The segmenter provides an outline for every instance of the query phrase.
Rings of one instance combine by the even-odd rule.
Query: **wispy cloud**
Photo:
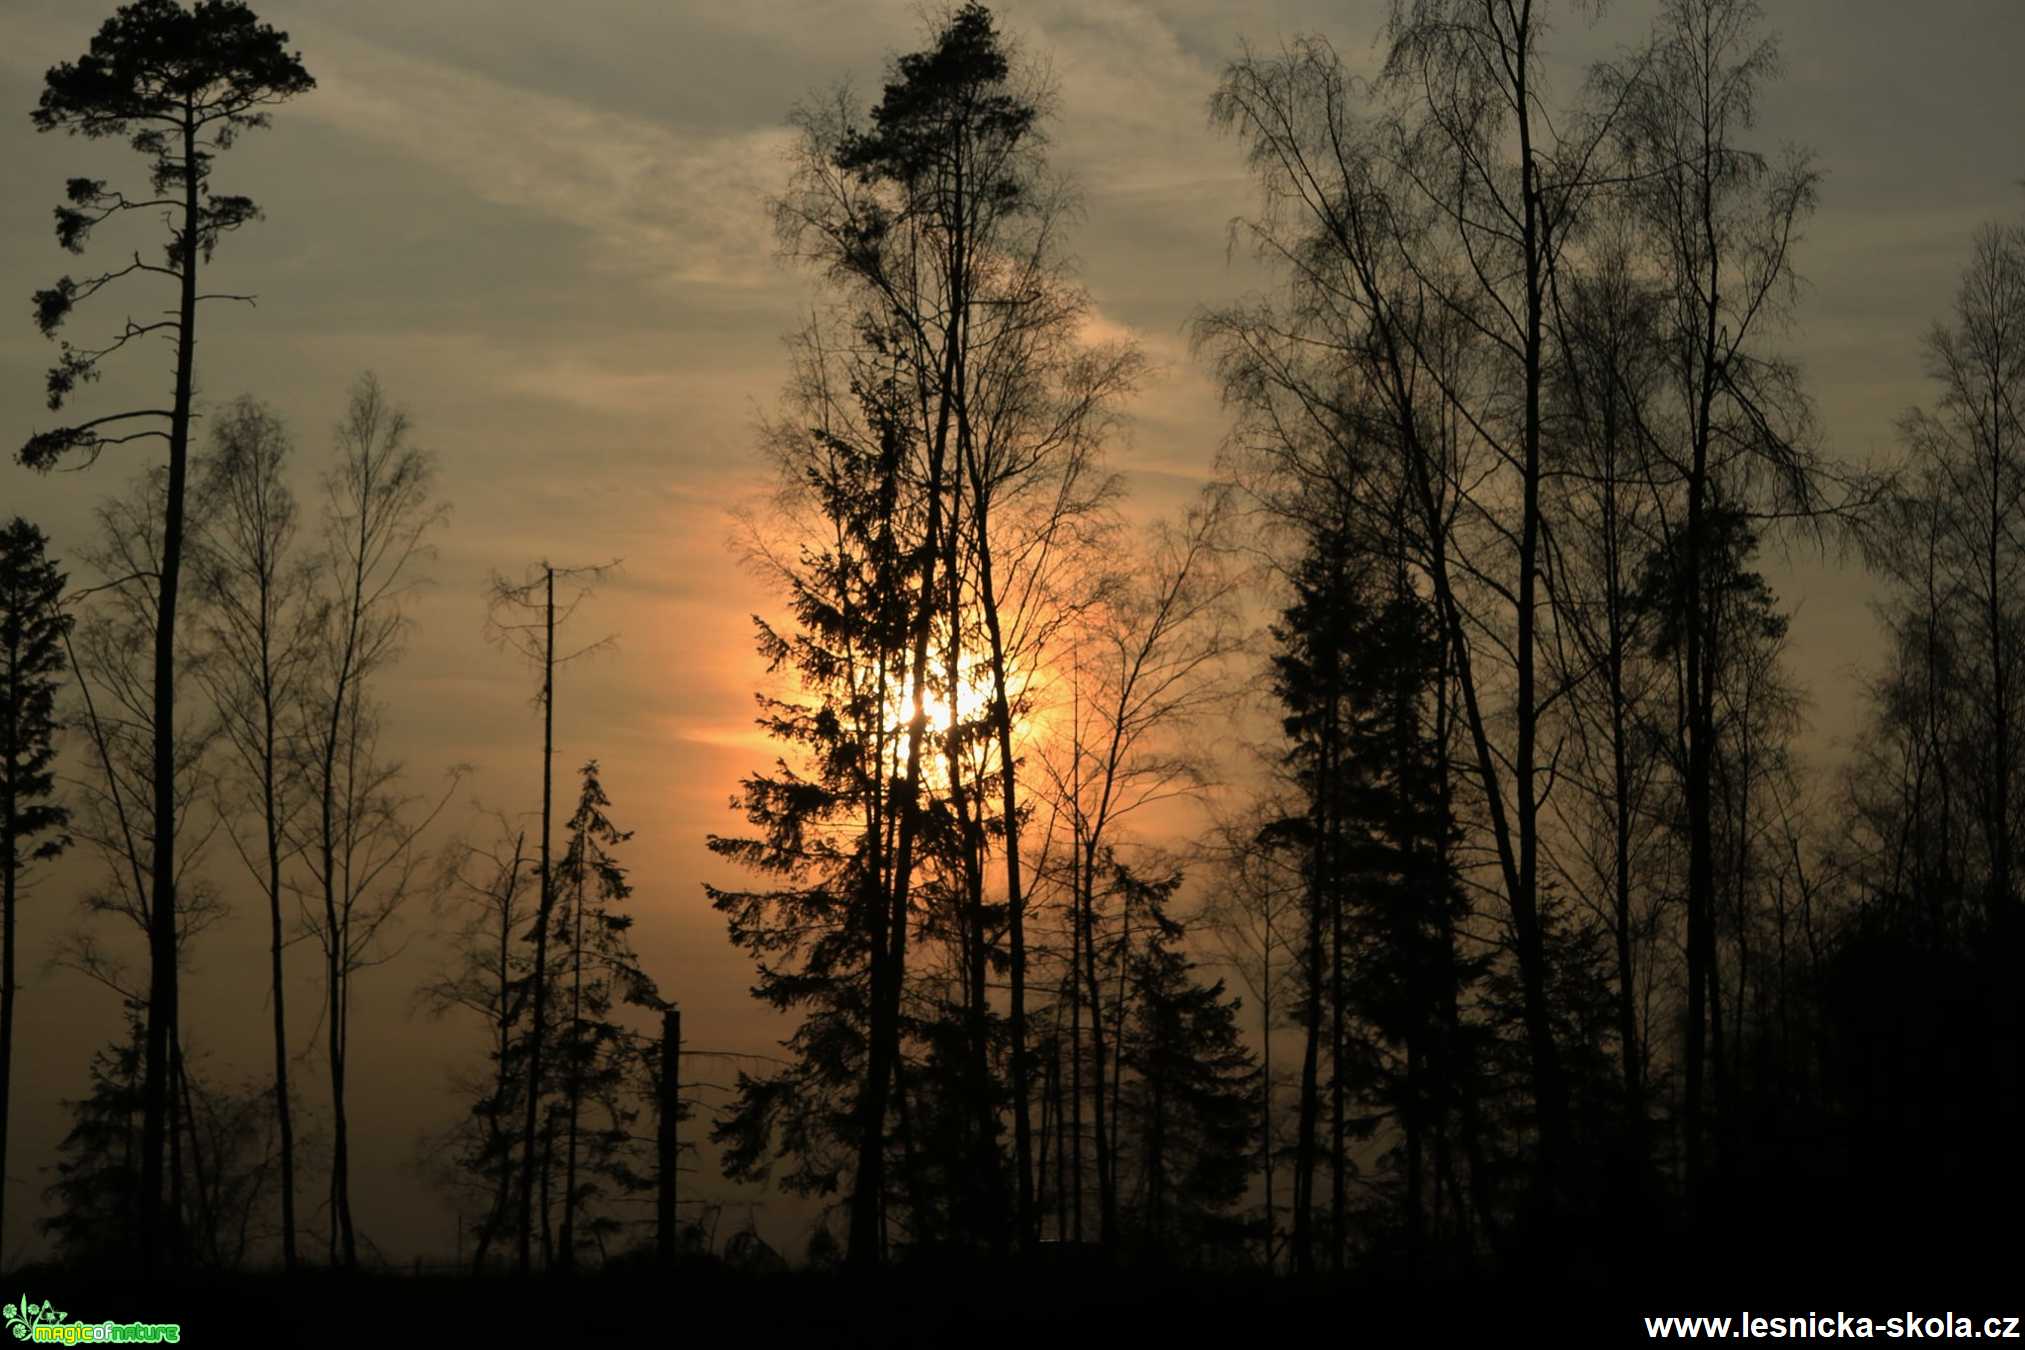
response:
[[[691,132],[599,108],[588,102],[525,89],[464,69],[332,36],[322,45],[317,96],[303,103],[302,112],[351,135],[369,138],[457,180],[481,199],[534,212],[579,227],[590,237],[593,265],[668,282],[754,288],[777,280],[768,240],[754,226],[760,202],[784,180],[790,132],[784,128],[757,128],[728,133]]]

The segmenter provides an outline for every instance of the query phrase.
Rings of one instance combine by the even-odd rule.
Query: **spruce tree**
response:
[[[18,517],[0,531],[0,1179],[6,1174],[17,981],[17,910],[32,864],[52,860],[68,846],[68,811],[54,798],[55,696],[67,666],[63,649],[71,623],[61,604],[65,576],[46,555],[46,537],[30,522]],[[4,1240],[5,1186],[0,1184],[0,1240]]]

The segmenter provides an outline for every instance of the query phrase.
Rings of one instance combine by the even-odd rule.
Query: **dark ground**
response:
[[[712,1347],[1012,1346],[1052,1350],[1087,1345],[1115,1350],[1277,1344],[1644,1344],[1644,1314],[1952,1313],[1982,1316],[2025,1312],[2015,1214],[1996,1216],[1987,1235],[1954,1227],[1920,1232],[1904,1214],[1870,1231],[1807,1226],[1806,1236],[1763,1215],[1722,1226],[1728,1236],[1594,1242],[1569,1234],[1558,1261],[1518,1256],[1503,1270],[1484,1269],[1414,1282],[1404,1269],[1374,1269],[1310,1283],[1245,1275],[1051,1265],[917,1264],[863,1279],[824,1273],[752,1274],[697,1260],[667,1272],[636,1271],[531,1279],[421,1275],[187,1276],[150,1283],[118,1270],[23,1269],[4,1277],[7,1298],[51,1301],[73,1321],[179,1322],[184,1343],[320,1346],[396,1344],[412,1336],[514,1346],[615,1336]]]

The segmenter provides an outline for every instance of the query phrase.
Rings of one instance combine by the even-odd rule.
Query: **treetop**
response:
[[[132,0],[104,22],[84,57],[49,68],[39,104],[29,115],[39,131],[61,130],[94,138],[126,134],[134,122],[180,122],[191,116],[199,125],[221,124],[220,129],[264,125],[265,115],[250,111],[308,91],[316,83],[287,45],[288,34],[260,21],[242,0],[200,0],[190,9],[175,0]],[[146,127],[135,135],[135,149],[161,154],[160,132]]]

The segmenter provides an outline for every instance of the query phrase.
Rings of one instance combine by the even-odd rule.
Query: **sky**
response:
[[[579,637],[616,636],[611,651],[566,669],[557,692],[558,776],[596,756],[634,869],[637,947],[698,1049],[763,1050],[781,1032],[747,1000],[751,973],[700,888],[738,880],[703,848],[707,834],[737,828],[729,794],[768,754],[750,726],[760,675],[749,615],[779,608],[730,551],[734,509],[765,487],[756,431],[787,377],[784,340],[815,298],[813,278],[776,258],[764,201],[785,182],[789,109],[844,79],[874,98],[888,57],[925,43],[922,8],[872,0],[576,0],[268,0],[255,10],[289,35],[319,85],[222,159],[216,185],[256,197],[266,218],[223,241],[208,280],[259,303],[210,307],[199,334],[199,399],[262,398],[291,428],[306,502],[357,374],[373,370],[436,459],[450,511],[402,662],[384,680],[389,732],[417,792],[470,765],[444,835],[488,807],[520,812],[539,802],[540,742],[532,672],[484,638],[486,578],[535,564],[624,563],[577,617]],[[1783,348],[1803,365],[1829,451],[1854,462],[1890,460],[1897,415],[1926,396],[1919,340],[1946,310],[1977,225],[2023,212],[2025,7],[2012,0],[1778,0],[1785,72],[1760,103],[1759,144],[1810,146],[1825,177],[1797,264],[1808,285]],[[1080,184],[1085,210],[1073,244],[1102,323],[1137,338],[1153,366],[1112,457],[1146,513],[1175,504],[1210,474],[1229,421],[1186,339],[1191,316],[1266,285],[1265,274],[1229,249],[1229,222],[1255,202],[1236,144],[1208,125],[1206,100],[1242,42],[1267,50],[1300,33],[1325,33],[1354,67],[1374,64],[1385,0],[1006,0],[999,24],[1059,82],[1052,159]],[[111,6],[70,0],[0,0],[0,281],[20,302],[0,331],[0,437],[10,447],[52,422],[39,397],[52,350],[30,323],[31,291],[160,237],[151,221],[102,230],[83,261],[59,250],[49,215],[71,175],[137,182],[139,160],[121,144],[36,134],[28,117],[49,64],[78,56]],[[354,1208],[363,1231],[391,1258],[449,1255],[456,1219],[415,1178],[417,1139],[457,1111],[443,1075],[480,1052],[469,1030],[429,1022],[409,994],[429,973],[433,918],[417,907],[400,958],[361,977],[353,1038]],[[76,872],[52,870],[21,912],[23,971],[4,1256],[27,1251],[63,1122],[57,1103],[84,1091],[86,1058],[120,1027],[113,997],[41,958],[76,920]],[[1792,667],[1811,694],[1810,757],[1828,767],[1851,731],[1877,641],[1868,580],[1847,560],[1798,554],[1770,570],[1794,617]],[[235,918],[202,941],[184,988],[188,1042],[221,1081],[250,1080],[264,1060],[264,907],[240,885]],[[146,462],[128,446],[86,471],[43,475],[0,461],[0,512],[40,523],[63,559],[90,543],[93,509]],[[1595,27],[1565,16],[1549,41],[1570,94],[1582,64],[1638,37],[1653,6],[1613,0]],[[74,403],[85,416],[167,390],[171,357],[129,351]],[[793,1241],[781,1199],[701,1178],[727,1215]],[[84,307],[70,322],[82,337],[156,303],[131,284]],[[295,951],[290,1034],[304,1050],[314,1038],[312,959]],[[321,1101],[315,1064],[295,1071],[310,1102]]]

